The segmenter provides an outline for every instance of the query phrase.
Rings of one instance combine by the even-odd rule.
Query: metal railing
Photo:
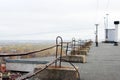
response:
[[[52,62],[47,65],[42,69],[38,70],[37,71],[33,73],[34,72],[31,72],[23,76],[16,79],[17,80],[25,80],[35,76],[36,75],[41,72],[45,70],[50,66],[56,62],[56,61],[60,60],[60,58],[60,57],[56,59]],[[67,62],[72,66],[73,66],[73,67],[78,74],[78,80],[80,80],[80,74],[78,70],[74,65],[75,64],[73,64],[70,62],[64,59],[61,59],[63,61]]]
[[[76,68],[72,63],[67,61],[64,59],[62,59],[62,53],[63,45],[63,41],[62,37],[58,36],[56,39],[56,45],[54,45],[50,47],[39,50],[26,53],[18,54],[13,54],[15,53],[9,54],[0,54],[0,57],[4,57],[15,56],[22,56],[36,53],[41,52],[46,50],[51,49],[56,47],[56,56],[55,57],[56,59],[52,61],[52,62],[48,64],[42,69],[38,70],[34,72],[31,72],[16,79],[17,80],[25,80],[30,78],[34,76],[40,72],[44,71],[46,69],[50,66],[55,63],[55,67],[59,66],[60,68],[61,66],[61,62],[63,61],[67,62],[71,64],[78,74],[78,75],[80,79],[80,75],[79,72]],[[60,47],[60,55],[58,58],[58,51],[59,49],[58,49]],[[57,65],[57,61],[59,61],[59,65]],[[67,43],[67,47],[68,45],[70,43]],[[67,55],[67,50],[66,53]],[[59,41],[60,39],[60,43]]]

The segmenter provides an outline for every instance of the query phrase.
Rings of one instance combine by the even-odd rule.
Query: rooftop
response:
[[[120,75],[119,77],[120,73],[120,52],[119,54],[120,50],[120,46],[113,46],[113,44],[111,44],[99,43],[99,47],[95,47],[95,45],[93,44],[89,53],[87,57],[87,63],[83,64],[74,64],[78,66],[79,66],[80,70],[81,80],[120,80]]]

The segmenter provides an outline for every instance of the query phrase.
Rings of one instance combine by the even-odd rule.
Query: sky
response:
[[[105,33],[104,29],[105,29],[104,23],[105,21],[104,17],[106,17],[106,14],[110,14],[108,16],[108,28],[114,28],[114,21],[116,20],[120,20],[120,0],[0,0],[0,40],[56,40],[54,39],[58,36],[62,36],[64,38],[62,39],[70,40],[74,37],[77,39],[90,39],[95,40],[95,24],[99,24],[98,29],[98,34],[99,40],[104,40]]]

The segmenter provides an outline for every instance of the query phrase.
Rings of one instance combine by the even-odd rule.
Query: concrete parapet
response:
[[[75,69],[76,68],[70,67],[65,66],[59,67],[51,66],[49,67],[41,72],[40,72],[30,79],[35,80],[37,79],[38,80],[80,80],[79,74]],[[37,70],[41,68],[39,68],[34,69]],[[78,67],[76,67],[77,71],[78,69]]]
[[[90,49],[91,48],[87,47],[85,48],[81,48],[77,50],[86,50],[88,53]]]
[[[72,52],[71,50],[71,55],[87,55],[88,51],[86,50],[73,50]]]
[[[64,56],[61,58],[69,62],[75,62],[86,63],[86,56],[84,55],[67,55],[69,56]]]

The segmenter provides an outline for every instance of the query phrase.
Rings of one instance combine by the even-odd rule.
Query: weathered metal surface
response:
[[[49,62],[47,61],[41,61],[29,59],[17,59],[19,60],[15,59],[17,60],[7,59],[4,61],[7,63],[17,63],[30,64],[47,64]]]
[[[29,72],[34,71],[34,69],[37,65],[42,64],[46,64],[49,62],[47,61],[38,61],[32,60],[28,60],[22,59],[24,60],[21,59],[19,60],[6,60],[6,69],[12,71],[18,71]]]

